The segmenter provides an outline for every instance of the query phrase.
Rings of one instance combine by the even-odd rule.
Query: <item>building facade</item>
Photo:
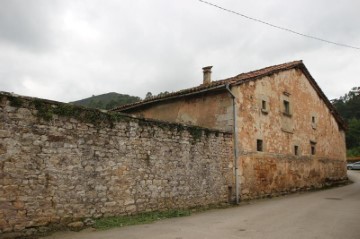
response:
[[[233,163],[235,168],[233,189],[235,197],[243,199],[277,195],[304,189],[319,188],[346,179],[346,167],[345,124],[306,68],[301,60],[269,67],[223,80],[211,82],[211,67],[204,67],[204,81],[200,86],[183,90],[158,97],[154,97],[140,102],[116,108],[115,111],[131,114],[142,117],[200,126],[233,132],[235,145],[235,159]]]

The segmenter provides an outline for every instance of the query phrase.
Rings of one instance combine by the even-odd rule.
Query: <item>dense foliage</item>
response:
[[[360,88],[356,87],[348,93],[338,99],[334,99],[332,102],[340,114],[348,124],[348,130],[346,133],[346,142],[348,150],[348,156],[360,156]]]
[[[127,95],[120,94],[113,92],[109,93],[96,96],[94,96],[77,101],[71,102],[73,104],[87,107],[91,108],[104,109],[108,110],[109,109],[115,108],[115,107],[127,104],[136,102],[141,100],[139,97]]]

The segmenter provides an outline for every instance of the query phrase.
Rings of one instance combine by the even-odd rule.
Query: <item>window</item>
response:
[[[316,117],[314,116],[312,116],[311,120],[311,124],[313,129],[316,129]]]
[[[263,151],[263,140],[259,139],[257,141],[257,151],[261,151],[259,152]]]
[[[284,109],[284,114],[289,115],[290,115],[290,105],[289,101],[285,100],[283,101]]]
[[[262,110],[267,110],[267,102],[264,100],[262,100]]]
[[[268,112],[268,102],[266,100],[262,100],[261,103],[261,112],[265,114],[269,113]]]
[[[261,94],[257,96],[258,100],[258,107],[259,107],[261,112],[264,114],[268,114],[269,110],[269,97],[266,95]]]
[[[294,147],[294,155],[298,156],[299,154],[299,148],[296,144]]]
[[[315,155],[316,153],[316,143],[314,142],[312,142],[310,143],[311,147],[311,155]]]
[[[311,145],[311,155],[315,155],[315,145]]]

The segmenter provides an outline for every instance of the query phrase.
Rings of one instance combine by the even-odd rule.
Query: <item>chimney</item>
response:
[[[211,72],[212,72],[211,70],[212,66],[209,66],[201,68],[203,69],[203,84],[210,84],[211,82]]]

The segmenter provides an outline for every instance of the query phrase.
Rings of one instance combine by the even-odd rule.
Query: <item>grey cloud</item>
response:
[[[51,47],[51,34],[53,30],[51,27],[51,17],[57,10],[58,4],[54,1],[48,1],[42,0],[32,1],[10,0],[2,0],[0,3],[0,42],[12,45],[13,46],[31,50],[40,50]]]
[[[303,38],[262,25],[191,0],[178,2],[163,0],[149,1],[143,0],[131,1],[101,0],[77,1],[64,0],[58,1],[32,0],[25,1],[0,1],[0,86],[2,90],[63,101],[71,101],[90,96],[115,91],[144,97],[147,91],[155,93],[178,90],[183,88],[195,86],[201,83],[201,66],[213,65],[213,79],[221,79],[258,68],[293,60],[303,59],[311,72],[330,99],[347,92],[348,88],[356,83],[356,76],[360,74],[358,67],[358,52]],[[339,5],[339,1],[311,1],[291,2],[276,0],[263,2],[259,0],[241,1],[228,0],[219,2],[214,0],[219,5],[305,33],[312,34],[332,40],[355,44],[360,41],[358,13],[359,5],[356,1],[346,0]],[[344,83],[338,84],[340,76]]]

